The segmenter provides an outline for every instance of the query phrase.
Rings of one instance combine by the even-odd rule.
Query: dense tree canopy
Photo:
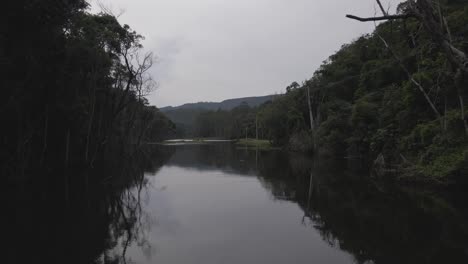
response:
[[[284,95],[243,115],[244,125],[235,121],[223,122],[234,116],[234,112],[211,112],[200,115],[199,126],[212,132],[203,131],[200,136],[222,136],[237,138],[246,134],[251,137],[255,134],[256,122],[261,129],[261,136],[281,145],[295,149],[299,145],[304,151],[304,145],[317,154],[341,157],[364,158],[372,164],[377,163],[387,171],[404,168],[408,175],[430,176],[422,178],[438,182],[446,182],[466,174],[468,166],[468,137],[466,133],[467,111],[468,89],[467,77],[459,78],[443,45],[434,40],[433,33],[428,31],[419,20],[412,18],[385,22],[378,25],[373,33],[359,38],[349,44],[343,45],[339,51],[329,57],[311,77],[300,85],[296,81],[288,86]],[[465,1],[442,1],[441,12],[446,19],[451,35],[451,43],[463,52],[468,53],[468,6]],[[238,133],[224,133],[226,126],[236,126]],[[407,12],[407,1],[398,8],[399,15]],[[213,130],[214,123],[219,127]],[[248,131],[242,133],[244,126]]]
[[[36,169],[52,170],[77,164],[92,165],[111,143],[118,144],[128,150],[142,142],[160,140],[168,136],[175,127],[155,106],[149,106],[144,96],[156,86],[147,71],[152,64],[153,54],[142,54],[141,36],[134,31],[127,25],[121,25],[113,15],[104,13],[91,14],[86,11],[87,5],[86,1],[40,1],[12,1],[5,4],[8,11],[1,19],[0,44],[0,58],[2,71],[5,75],[1,79],[2,95],[0,99],[0,118],[2,123],[0,156],[3,175],[17,179],[28,180],[30,172]]]
[[[0,64],[2,95],[0,99],[0,120],[2,127],[0,134],[0,169],[7,198],[8,224],[12,228],[5,233],[9,244],[6,263],[31,262],[51,263],[58,262],[83,263],[118,263],[121,257],[105,255],[122,239],[129,241],[135,238],[134,232],[139,216],[139,196],[130,191],[135,186],[140,190],[144,184],[143,168],[158,168],[163,155],[153,149],[142,149],[142,143],[162,140],[174,133],[175,127],[155,106],[150,106],[144,96],[156,86],[147,72],[152,63],[153,54],[142,54],[141,36],[126,25],[121,25],[112,14],[88,14],[86,0],[20,0],[3,3],[4,13],[0,18]],[[30,253],[24,255],[26,237],[37,239]],[[76,255],[77,247],[81,252]]]

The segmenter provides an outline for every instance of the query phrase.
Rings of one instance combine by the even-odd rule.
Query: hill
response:
[[[193,125],[197,117],[202,113],[208,111],[215,111],[219,109],[225,111],[229,111],[242,104],[245,103],[251,107],[255,107],[259,106],[268,101],[272,100],[276,95],[266,95],[268,96],[247,97],[241,98],[237,98],[225,100],[221,102],[208,102],[188,103],[180,106],[172,107],[174,106],[163,107],[159,110],[164,113],[170,120],[176,124],[179,136],[190,136]]]
[[[300,83],[294,82],[288,86],[284,95],[255,109],[242,108],[229,111],[218,111],[200,114],[194,125],[195,136],[233,138],[252,137],[269,140],[275,145],[298,151],[309,152],[324,157],[357,159],[374,172],[376,178],[394,179],[414,183],[420,181],[424,184],[459,187],[468,184],[468,106],[468,68],[462,65],[468,65],[468,4],[466,0],[452,0],[436,6],[429,0],[418,0],[417,8],[414,1],[408,1],[400,6],[398,13],[417,17],[409,20],[383,22],[376,27],[374,32],[354,40],[329,57],[308,79]],[[461,55],[454,59],[454,49]],[[426,15],[418,15],[423,10]]]
[[[205,102],[189,103],[174,107],[173,106],[163,107],[159,109],[165,113],[176,110],[184,109],[189,110],[219,110],[217,109],[226,110],[231,110],[239,105],[244,102],[248,104],[251,107],[255,107],[260,105],[272,99],[276,95],[266,95],[268,96],[245,97],[241,98],[237,98],[225,100],[221,102]]]

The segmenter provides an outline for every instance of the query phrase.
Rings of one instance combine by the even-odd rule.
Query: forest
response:
[[[401,2],[394,14],[383,8],[381,1],[376,0],[376,14],[342,14],[342,19],[350,23],[374,23],[374,31],[343,45],[304,80],[287,80],[292,83],[280,94],[229,99],[219,103],[203,102],[159,109],[148,96],[160,86],[150,73],[157,56],[143,46],[145,38],[103,5],[97,12],[87,0],[19,0],[5,2],[0,20],[0,64],[2,95],[0,99],[0,167],[5,205],[6,263],[155,263],[158,257],[168,257],[164,263],[186,263],[169,259],[208,263],[237,263],[244,258],[254,263],[283,263],[295,256],[301,262],[350,263],[466,263],[468,239],[466,196],[468,166],[468,0],[409,0]],[[211,13],[210,22],[220,20],[209,0],[204,10],[192,8],[199,18]],[[239,1],[220,6],[234,12],[234,17],[246,15],[243,5],[231,10]],[[190,19],[179,14],[179,6],[163,19]],[[185,89],[197,89],[196,83],[176,91],[178,98]],[[141,1],[142,7],[152,10],[153,1]],[[217,68],[221,69],[229,63],[219,59]],[[298,6],[284,4],[287,9],[297,12]],[[235,44],[227,33],[223,43]],[[285,257],[261,261],[270,255]],[[264,13],[262,19],[277,19]],[[261,142],[268,146],[263,149],[254,142]],[[192,140],[164,140],[188,137]],[[173,7],[166,2],[158,7]],[[345,262],[332,261],[342,257]],[[233,140],[204,140],[208,138]]]
[[[38,1],[9,1],[4,4],[4,13],[0,19],[0,58],[2,95],[0,99],[0,119],[3,125],[1,130],[0,167],[6,201],[7,228],[5,235],[9,245],[5,259],[6,263],[117,263],[120,257],[105,253],[101,262],[96,259],[123,239],[128,243],[133,239],[139,216],[139,196],[130,191],[134,186],[140,190],[144,187],[144,169],[158,170],[167,154],[144,146],[148,142],[160,141],[172,136],[176,126],[160,112],[158,108],[149,104],[145,96],[158,86],[148,72],[154,61],[154,54],[143,52],[142,37],[127,25],[121,25],[113,14],[104,12],[92,14],[85,0],[64,1],[42,0]],[[81,252],[76,255],[77,247]]]
[[[467,96],[468,6],[464,0],[445,0],[439,5],[425,1],[407,1],[400,4],[395,15],[387,14],[383,8],[381,17],[364,18],[348,15],[351,23],[384,21],[377,25],[373,33],[359,37],[330,56],[307,80],[291,83],[284,93],[259,106],[240,105],[232,109],[200,111],[190,129],[192,137],[218,137],[236,139],[247,137],[270,140],[274,145],[322,156],[356,158],[365,160],[380,172],[398,172],[400,178],[420,179],[443,184],[464,179],[462,175],[467,172],[468,146]],[[142,143],[159,141],[177,136],[176,127],[157,107],[150,105],[145,97],[158,86],[148,72],[156,57],[150,52],[145,52],[141,43],[144,38],[127,25],[121,25],[111,12],[90,13],[86,1],[66,1],[60,4],[53,0],[8,3],[8,15],[2,16],[2,40],[0,46],[1,66],[6,77],[1,79],[4,92],[1,100],[0,118],[6,126],[2,129],[1,168],[3,175],[16,182],[28,182],[32,171],[63,171],[70,167],[93,166],[94,162],[105,155],[110,146],[119,148],[123,155],[131,155]]]
[[[380,174],[398,174],[398,179],[443,184],[466,182],[465,176],[468,171],[468,127],[467,110],[468,86],[466,54],[468,50],[468,4],[461,0],[445,0],[439,7],[434,4],[423,6],[431,1],[408,1],[400,4],[396,15],[389,15],[382,9],[385,15],[376,20],[388,20],[377,25],[373,33],[362,36],[348,44],[343,45],[339,51],[329,57],[310,78],[299,83],[294,82],[286,88],[285,93],[258,107],[250,107],[244,104],[230,111],[206,111],[198,115],[195,124],[195,136],[235,138],[250,137],[270,140],[273,144],[297,151],[313,153],[320,156],[355,158],[365,160]],[[348,17],[362,21],[373,21],[374,17],[368,20],[348,14]]]
[[[34,180],[32,174],[63,172],[74,168],[93,167],[96,161],[101,159],[110,148],[116,149],[124,156],[132,155],[142,143],[158,141],[169,137],[176,127],[154,106],[150,106],[145,96],[158,86],[148,72],[154,61],[153,53],[144,53],[141,42],[144,38],[127,25],[121,25],[113,14],[104,12],[93,14],[89,12],[88,4],[85,0],[67,1],[10,1],[5,8],[10,11],[2,17],[0,56],[3,76],[1,82],[2,90],[0,118],[4,125],[1,130],[0,167],[4,177],[21,185]]]

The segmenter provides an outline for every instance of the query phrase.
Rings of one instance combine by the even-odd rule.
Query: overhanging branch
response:
[[[346,17],[352,19],[357,20],[362,22],[375,21],[394,20],[398,19],[402,19],[415,18],[415,15],[411,14],[397,15],[389,15],[377,17],[369,17],[365,18],[359,17],[353,15],[347,14]]]
[[[388,15],[384,8],[383,7],[383,6],[380,0],[376,0],[376,1],[378,4],[380,8],[382,13],[384,14],[382,15],[388,16]]]

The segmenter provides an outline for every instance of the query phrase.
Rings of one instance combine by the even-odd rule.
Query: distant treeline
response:
[[[259,96],[229,99],[221,102],[202,102],[186,104],[175,107],[164,107],[160,109],[166,116],[176,124],[177,128],[177,137],[188,137],[199,136],[201,128],[199,123],[197,126],[199,128],[195,128],[195,124],[199,115],[208,111],[215,111],[219,110],[226,113],[232,110],[242,104],[245,106],[256,107],[264,103],[273,99],[276,95],[269,95],[265,96]],[[226,137],[226,134],[220,135],[221,134],[218,130],[218,135],[222,137]],[[204,134],[212,134],[214,133],[205,131]],[[213,128],[207,128],[203,130],[210,130]],[[230,131],[229,134],[233,134]]]
[[[403,175],[419,176],[424,180],[441,183],[463,180],[468,174],[468,128],[467,123],[468,77],[463,63],[457,64],[459,53],[468,53],[468,3],[464,1],[441,1],[440,11],[428,5],[426,0],[403,2],[398,9],[398,15],[411,18],[385,22],[378,25],[373,33],[361,37],[349,44],[343,45],[339,51],[328,58],[311,78],[300,84],[296,82],[287,87],[285,94],[256,108],[241,106],[231,111],[212,111],[201,113],[195,121],[195,136],[212,137],[210,136],[233,138],[246,137],[258,137],[271,140],[274,144],[288,147],[295,150],[309,151],[322,155],[366,159],[374,167],[384,172],[403,171]],[[419,14],[413,15],[415,11],[430,12],[437,23],[445,20],[443,29],[427,28],[425,17],[417,19]]]
[[[92,167],[95,161],[101,159],[110,145],[125,155],[130,155],[132,149],[144,142],[161,140],[169,136],[176,127],[155,107],[149,105],[145,97],[156,85],[149,75],[147,70],[152,66],[153,57],[152,53],[142,54],[142,37],[126,25],[121,25],[111,13],[91,14],[87,12],[88,3],[84,0],[66,1],[43,0],[38,1],[8,1],[3,7],[7,12],[1,16],[0,47],[1,86],[0,109],[1,130],[0,167],[3,175],[13,181],[28,182],[33,174],[37,178],[42,173],[64,172],[67,168]]]

